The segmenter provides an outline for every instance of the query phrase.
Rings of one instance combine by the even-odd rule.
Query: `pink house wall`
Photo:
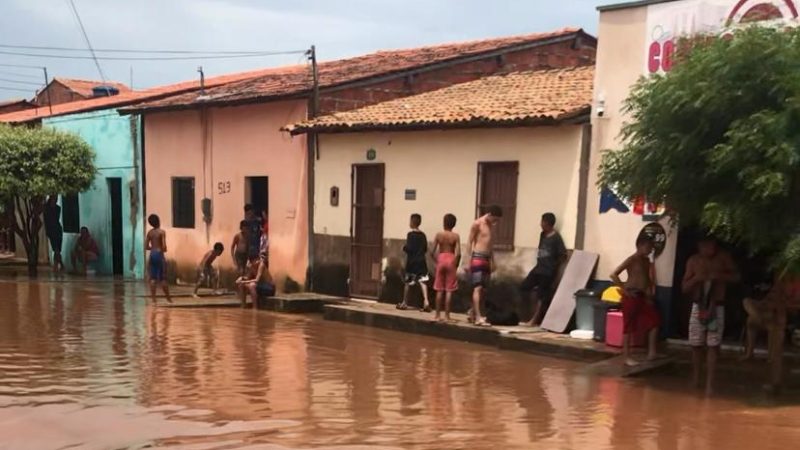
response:
[[[306,118],[306,101],[298,100],[242,106],[149,114],[145,118],[146,213],[159,215],[168,240],[168,260],[176,264],[179,278],[184,281],[193,280],[194,269],[204,254],[218,241],[225,245],[225,252],[221,258],[220,268],[232,270],[234,266],[230,256],[230,245],[242,219],[245,200],[245,176],[269,176],[270,268],[281,289],[287,275],[302,285],[305,281],[308,262],[306,140],[304,136],[291,138],[279,128]],[[172,177],[195,177],[195,229],[172,228]],[[212,199],[213,220],[208,226],[204,223],[200,202],[205,197]],[[229,182],[231,191],[221,193],[217,185]]]

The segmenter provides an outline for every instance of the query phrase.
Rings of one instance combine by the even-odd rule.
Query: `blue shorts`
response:
[[[159,282],[165,280],[165,274],[166,262],[165,257],[163,252],[159,250],[151,250],[149,260],[149,270],[150,280]]]
[[[271,297],[275,295],[275,287],[271,283],[267,282],[258,282],[256,286],[256,290],[259,297]]]

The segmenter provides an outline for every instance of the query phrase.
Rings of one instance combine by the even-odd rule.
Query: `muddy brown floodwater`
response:
[[[736,395],[708,400],[684,388],[685,381],[676,377],[623,380],[578,374],[579,364],[451,341],[328,322],[319,318],[290,316],[240,309],[170,309],[146,307],[141,283],[45,280],[37,283],[0,281],[0,448],[13,450],[159,448],[202,450],[219,449],[523,449],[536,448],[787,449],[800,443],[800,409],[796,402],[768,403],[756,396]]]

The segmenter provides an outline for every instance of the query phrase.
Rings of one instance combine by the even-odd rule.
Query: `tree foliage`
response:
[[[633,88],[624,108],[631,120],[622,128],[622,149],[603,153],[599,185],[612,187],[620,195],[628,199],[644,195],[650,200],[666,203],[671,215],[685,224],[702,226],[722,238],[745,244],[754,252],[767,252],[778,269],[800,272],[800,31],[750,27],[724,39],[703,37],[684,44],[672,72],[640,80]]]
[[[79,136],[50,129],[19,127],[12,127],[0,124],[0,200],[12,204],[15,213],[12,223],[15,232],[24,243],[28,257],[29,267],[34,274],[38,258],[38,238],[42,225],[41,215],[46,196],[57,194],[75,194],[86,190],[91,186],[96,173],[94,162],[94,152]]]

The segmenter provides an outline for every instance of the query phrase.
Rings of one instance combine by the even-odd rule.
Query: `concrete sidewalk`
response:
[[[433,336],[493,346],[503,349],[589,362],[598,361],[619,355],[619,350],[597,342],[573,339],[568,336],[526,327],[483,327],[470,324],[465,314],[452,314],[453,321],[449,323],[435,323],[433,313],[426,313],[414,310],[398,310],[392,305],[370,302],[351,301],[344,304],[324,306],[324,319],[393,330]]]

